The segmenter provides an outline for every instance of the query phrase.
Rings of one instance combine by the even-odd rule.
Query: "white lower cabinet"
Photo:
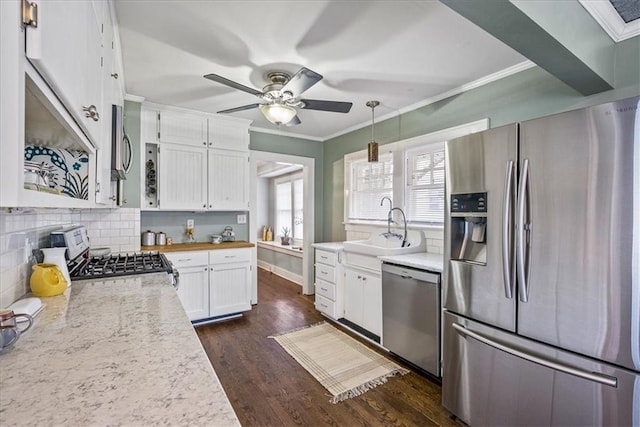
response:
[[[180,279],[180,285],[177,293],[182,303],[186,313],[190,320],[196,320],[209,317],[210,310],[209,291],[209,285],[208,268],[206,265],[197,267],[184,267],[179,269]]]
[[[342,318],[344,313],[343,299],[343,294],[344,272],[342,262],[343,254],[340,249],[334,251],[325,249],[315,248],[315,305],[317,310],[334,319]]]
[[[197,321],[213,317],[222,316],[251,310],[251,248],[242,248],[238,249],[226,249],[206,251],[197,251],[164,253],[179,271],[179,288],[177,293],[190,320]]]
[[[210,251],[209,296],[210,316],[218,316],[251,310],[251,254],[250,249],[223,249]]]
[[[205,318],[209,316],[209,281],[208,272],[209,259],[207,251],[188,251],[184,252],[165,253],[169,261],[178,269],[179,275],[179,285],[177,293],[190,320],[195,320]]]
[[[376,335],[380,336],[382,316],[381,299],[382,290],[381,285],[381,276],[361,270],[347,267],[345,273],[345,289],[344,318],[355,324]]]

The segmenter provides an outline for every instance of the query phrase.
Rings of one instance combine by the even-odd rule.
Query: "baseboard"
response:
[[[302,275],[299,275],[277,266],[269,263],[262,260],[257,260],[257,265],[258,267],[270,272],[290,281],[295,283],[301,287],[303,283],[303,279]]]

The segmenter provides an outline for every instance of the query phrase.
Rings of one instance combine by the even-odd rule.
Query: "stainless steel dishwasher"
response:
[[[382,264],[382,310],[383,316],[382,339],[382,345],[390,351],[435,376],[440,378],[440,274],[387,263]]]

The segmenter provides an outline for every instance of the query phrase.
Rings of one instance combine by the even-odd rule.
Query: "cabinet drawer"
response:
[[[315,287],[316,295],[321,295],[333,301],[337,300],[336,299],[336,285],[326,282],[322,280],[316,280]]]
[[[251,262],[251,253],[249,248],[245,249],[225,249],[213,250],[209,251],[209,263],[212,264],[228,263],[237,262]]]
[[[336,264],[336,254],[332,252],[316,249],[315,252],[316,262],[328,265],[335,266]]]
[[[315,274],[316,280],[318,279],[326,281],[331,283],[335,283],[335,268],[324,264],[317,263],[315,266]]]
[[[172,262],[175,267],[179,269],[182,267],[201,266],[207,266],[209,262],[208,255],[207,251],[190,251],[186,252],[178,252],[166,253],[164,254],[168,260]]]
[[[336,318],[335,307],[335,303],[332,301],[320,295],[316,294],[315,299],[315,305],[317,310],[335,319]]]

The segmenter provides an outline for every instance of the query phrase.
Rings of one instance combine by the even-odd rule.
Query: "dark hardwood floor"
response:
[[[243,426],[319,426],[323,425],[342,426],[403,426],[458,425],[439,404],[441,397],[440,386],[415,372],[391,378],[388,382],[357,397],[335,404],[329,403],[330,396],[326,390],[273,340],[268,336],[325,320],[314,308],[313,297],[301,295],[301,287],[259,268],[258,277],[258,304],[242,318],[215,324],[200,326],[196,330],[240,421]]]

